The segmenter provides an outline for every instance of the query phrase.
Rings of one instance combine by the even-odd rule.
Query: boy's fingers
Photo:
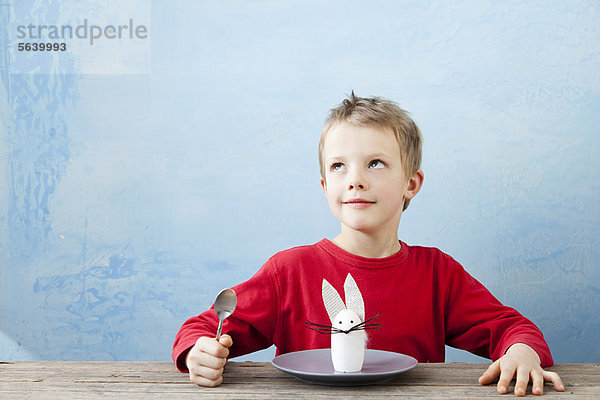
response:
[[[515,395],[520,396],[525,396],[531,370],[527,368],[523,367],[519,367],[517,370],[515,387],[514,391]]]
[[[229,335],[225,334],[224,334],[220,337],[219,342],[220,344],[228,348],[232,346],[233,345],[233,341],[231,337]]]
[[[215,369],[203,366],[194,366],[190,371],[190,380],[194,381],[194,377],[199,377],[204,378],[211,381],[217,381],[221,377],[223,372],[223,368]]]
[[[500,376],[497,387],[498,393],[504,394],[508,392],[508,389],[514,375],[515,371],[515,367],[510,367],[504,366],[501,367]]]
[[[531,372],[532,386],[532,393],[535,395],[542,395],[543,393],[544,379],[541,372],[537,370],[532,370]]]
[[[552,381],[554,385],[555,390],[560,391],[562,391],[561,392],[565,390],[564,385],[560,377],[557,373],[548,371],[542,371],[542,375],[545,380]]]
[[[216,357],[208,353],[200,353],[195,359],[195,365],[199,366],[203,366],[214,369],[219,369],[224,367],[226,360],[224,357]]]
[[[214,338],[208,337],[200,337],[196,343],[196,347],[201,351],[220,358],[224,358],[228,356],[229,352],[228,348],[224,346],[218,341]],[[229,337],[230,341],[232,339]]]
[[[487,369],[480,377],[478,381],[480,385],[486,385],[491,383],[497,378],[500,373],[499,361],[496,361],[490,365]]]
[[[203,376],[193,375],[195,376],[190,376],[190,381],[199,386],[210,387],[214,387],[218,386],[222,383],[223,379],[222,375],[217,379],[216,380],[212,380],[202,377]]]

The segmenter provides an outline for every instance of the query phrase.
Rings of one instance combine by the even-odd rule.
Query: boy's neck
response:
[[[359,256],[370,258],[382,258],[392,256],[402,249],[400,243],[396,235],[386,235],[382,237],[375,235],[371,235],[356,231],[350,232],[343,231],[331,241],[335,244],[346,251]]]

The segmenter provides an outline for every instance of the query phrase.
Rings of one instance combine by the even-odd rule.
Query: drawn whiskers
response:
[[[347,334],[353,331],[364,330],[373,330],[375,329],[380,330],[381,323],[368,323],[379,316],[379,313],[377,315],[354,326],[347,330],[343,330],[332,326],[313,323],[309,321],[305,321],[305,327],[312,330],[322,334],[330,334],[343,333]]]

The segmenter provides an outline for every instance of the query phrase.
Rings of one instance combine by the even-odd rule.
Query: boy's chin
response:
[[[362,235],[377,236],[384,232],[386,230],[372,224],[364,223],[346,223],[342,222],[342,233]]]
[[[391,218],[384,221],[374,221],[373,218],[366,218],[362,219],[346,219],[340,220],[341,230],[342,234],[345,232],[355,234],[381,237],[379,236],[389,233],[390,236],[397,236],[397,233],[399,225],[399,220],[396,224]]]

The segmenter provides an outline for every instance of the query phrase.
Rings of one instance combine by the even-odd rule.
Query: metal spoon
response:
[[[234,311],[236,307],[237,301],[237,297],[235,293],[232,289],[227,288],[220,291],[216,298],[214,305],[214,309],[219,319],[219,323],[216,335],[216,339],[219,340],[221,336],[223,321],[231,315]]]

